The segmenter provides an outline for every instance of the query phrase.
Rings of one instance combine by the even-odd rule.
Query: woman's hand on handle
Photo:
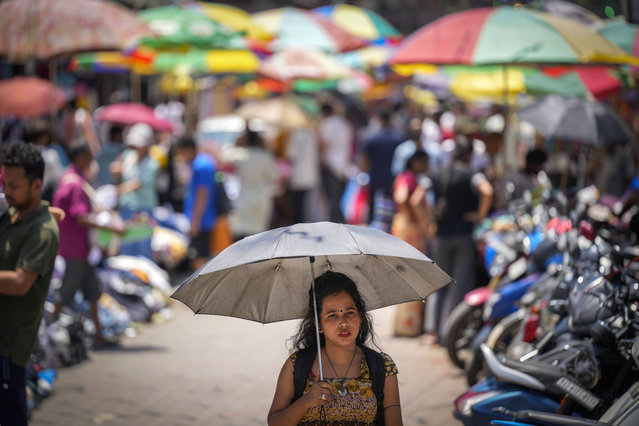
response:
[[[317,381],[312,386],[308,393],[305,394],[302,398],[307,406],[309,408],[316,407],[318,408],[325,405],[329,403],[332,397],[332,387],[329,383]]]

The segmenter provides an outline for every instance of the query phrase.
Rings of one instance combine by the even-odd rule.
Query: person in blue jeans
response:
[[[217,219],[216,198],[216,183],[215,179],[216,167],[214,160],[209,154],[198,150],[195,140],[189,136],[184,136],[176,142],[176,151],[179,158],[191,166],[192,176],[187,188],[184,199],[184,213],[188,218],[191,225],[190,233],[191,241],[188,254],[192,269],[199,269],[211,256],[211,236]]]

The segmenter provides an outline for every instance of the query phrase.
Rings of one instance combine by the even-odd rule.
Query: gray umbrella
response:
[[[613,109],[602,103],[578,98],[549,95],[534,104],[520,109],[518,115],[520,120],[527,121],[547,137],[558,138],[585,143],[591,145],[609,144],[634,140],[633,132],[625,122]]]
[[[346,274],[356,283],[368,310],[415,300],[423,300],[431,293],[453,281],[435,263],[409,244],[384,232],[363,227],[325,222],[299,224],[267,231],[243,239],[233,244],[198,270],[177,289],[171,297],[184,303],[196,313],[230,316],[266,323],[303,318],[307,310],[308,294],[315,277],[314,267],[320,275],[328,269]]]

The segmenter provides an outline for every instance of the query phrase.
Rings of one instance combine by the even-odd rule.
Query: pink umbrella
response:
[[[15,77],[7,80],[0,81],[0,116],[13,116],[21,118],[35,118],[50,113],[53,105],[58,108],[63,104],[65,100],[63,92],[60,88],[45,80],[34,77]]]
[[[131,125],[139,123],[146,123],[157,131],[164,131],[171,132],[173,128],[172,124],[167,120],[157,116],[152,108],[139,103],[117,103],[100,108],[96,113],[96,120],[125,125]]]

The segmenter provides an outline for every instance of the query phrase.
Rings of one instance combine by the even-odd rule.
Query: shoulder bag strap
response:
[[[294,386],[295,392],[293,402],[302,396],[306,383],[311,372],[312,366],[315,359],[315,348],[305,348],[297,352],[294,368]]]

